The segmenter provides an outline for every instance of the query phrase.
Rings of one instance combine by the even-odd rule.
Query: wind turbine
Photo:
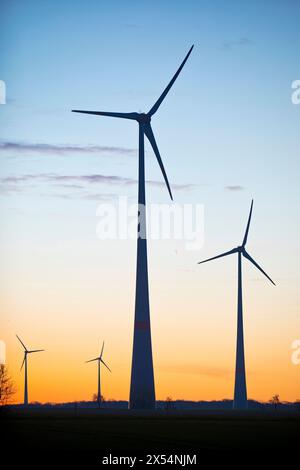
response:
[[[98,387],[97,400],[99,408],[101,404],[101,393],[100,374],[100,367],[101,363],[111,372],[110,368],[109,368],[103,360],[102,358],[104,347],[104,342],[103,342],[101,351],[100,356],[90,360],[86,361],[86,363],[97,361],[98,363]]]
[[[243,257],[250,261],[261,273],[265,275],[270,282],[275,285],[275,284],[268,275],[249,254],[245,249],[247,242],[253,207],[253,199],[252,201],[244,238],[241,245],[229,251],[197,263],[200,264],[232,254],[238,254],[238,288],[237,311],[237,333],[236,356],[235,382],[233,408],[236,409],[243,409],[247,408],[247,399],[246,376],[245,368],[244,345],[243,322],[242,282],[242,257]]]
[[[17,334],[16,336],[17,338],[23,347],[24,349],[24,356],[22,364],[20,369],[21,371],[25,363],[25,374],[24,393],[24,405],[28,406],[28,379],[27,358],[28,354],[44,351],[43,349],[33,350],[28,350]]]
[[[155,390],[153,366],[151,336],[149,298],[147,252],[146,219],[145,171],[144,138],[146,136],[150,143],[155,154],[166,184],[171,200],[173,200],[172,193],[161,157],[156,142],[151,125],[151,118],[157,111],[170,90],[185,64],[194,46],[192,46],[188,52],[184,60],[168,85],[148,113],[144,113],[130,112],[131,113],[92,111],[72,110],[73,112],[127,119],[137,121],[139,128],[139,159],[138,182],[138,210],[136,284],[135,310],[134,331],[129,408],[132,409],[155,409]]]

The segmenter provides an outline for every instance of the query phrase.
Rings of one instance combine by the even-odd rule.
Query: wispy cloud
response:
[[[190,190],[196,188],[198,185],[190,183],[185,183],[187,184],[171,184],[171,188],[178,191],[183,190]],[[163,181],[147,180],[146,182],[152,186],[163,187],[165,186],[165,183]]]
[[[240,185],[227,185],[229,186],[225,186],[225,189],[229,191],[240,191],[244,190],[244,187]]]
[[[252,45],[253,43],[249,38],[245,37],[242,37],[237,40],[227,41],[223,42],[223,45],[222,45],[224,49],[230,49],[238,47],[242,47]]]
[[[69,200],[78,199],[78,198],[86,200],[102,202],[109,202],[116,199],[117,198],[117,194],[113,193],[99,193],[101,192],[94,193],[82,192],[78,193],[74,192],[64,192],[66,193],[60,192],[56,192],[52,193],[48,192],[49,193],[45,193],[39,194],[43,197],[52,197],[60,199]]]
[[[47,182],[48,183],[56,188],[72,190],[87,190],[85,189],[101,185],[120,186],[131,186],[137,184],[137,180],[132,178],[113,175],[94,174],[84,175],[61,175],[54,173],[40,173],[38,174],[28,174],[8,176],[0,178],[1,190],[2,193],[10,194],[14,192],[19,192],[28,190],[38,186],[41,183]],[[173,184],[172,188],[179,191],[192,189],[197,185],[191,184]],[[148,180],[147,183],[152,186],[159,187],[166,186],[163,181]],[[82,194],[82,196],[88,199],[95,198],[95,194]],[[67,198],[67,195],[61,195],[61,197]]]
[[[43,156],[56,155],[66,155],[91,154],[95,155],[100,154],[117,154],[136,155],[137,150],[132,148],[107,146],[91,145],[81,146],[83,145],[61,144],[31,143],[7,141],[2,141],[0,144],[0,154],[26,155],[39,155]]]
[[[135,179],[123,177],[112,175],[92,174],[88,175],[61,175],[53,173],[41,173],[39,174],[29,174],[13,176],[4,177],[0,179],[1,183],[6,184],[15,184],[27,182],[38,181],[44,181],[63,184],[70,183],[73,185],[74,182],[93,184],[97,183],[104,184],[130,185],[138,183]]]

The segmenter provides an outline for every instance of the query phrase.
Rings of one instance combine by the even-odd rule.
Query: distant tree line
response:
[[[5,364],[1,364],[0,367],[0,406],[2,407],[7,405],[10,404],[16,391],[16,389],[13,381],[9,374],[7,366]]]

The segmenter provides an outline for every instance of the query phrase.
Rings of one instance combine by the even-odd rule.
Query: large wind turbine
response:
[[[27,373],[28,375],[27,362],[27,356],[32,353],[44,351],[43,349],[33,350],[28,350],[17,334],[16,336],[17,338],[23,347],[24,349],[24,356],[20,371],[22,369],[25,363],[25,374],[24,393],[24,405],[28,405],[28,378]]]
[[[243,313],[242,290],[242,257],[247,259],[260,271],[268,278],[271,283],[275,285],[271,278],[267,274],[249,254],[245,249],[247,242],[253,207],[253,199],[252,201],[244,238],[241,245],[227,252],[197,263],[200,264],[232,254],[238,254],[238,289],[237,312],[237,333],[236,356],[235,382],[233,408],[236,409],[243,409],[247,408],[247,397],[246,376],[245,367],[244,348],[243,325]]]
[[[173,200],[170,186],[168,180],[151,126],[151,118],[157,111],[176,80],[191,53],[193,46],[192,46],[181,65],[164,91],[148,113],[141,113],[133,112],[129,113],[73,110],[74,112],[127,119],[137,121],[139,128],[139,161],[138,184],[138,197],[139,211],[137,249],[136,282],[135,313],[131,381],[129,404],[129,409],[155,409],[155,392],[151,338],[148,280],[147,251],[146,224],[146,201],[145,192],[144,137],[145,135],[149,141],[155,154],[171,198]]]
[[[103,360],[102,358],[104,347],[104,342],[103,342],[101,351],[100,356],[97,357],[93,359],[86,361],[86,363],[97,361],[98,363],[98,386],[97,399],[98,405],[100,408],[101,402],[101,392],[100,373],[100,369],[101,363],[111,372],[110,368],[107,365]]]

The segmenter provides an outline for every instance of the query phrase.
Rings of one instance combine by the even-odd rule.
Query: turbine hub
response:
[[[143,123],[150,123],[151,119],[151,116],[145,113],[138,113],[138,122]]]

